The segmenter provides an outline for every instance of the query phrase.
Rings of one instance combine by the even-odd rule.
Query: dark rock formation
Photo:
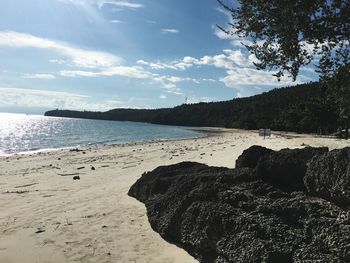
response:
[[[249,148],[243,151],[243,152],[238,158],[236,161],[236,165],[234,166],[237,168],[241,168],[245,167],[250,168],[254,168],[257,166],[258,162],[262,156],[267,155],[274,152],[273,150],[260,146],[253,146]]]
[[[256,168],[257,176],[268,182],[281,188],[287,191],[301,191],[305,190],[303,179],[306,173],[307,168],[307,164],[314,156],[322,154],[328,152],[328,148],[315,148],[308,147],[301,149],[284,149],[280,151],[267,154],[263,154],[259,160]]]
[[[276,176],[270,176],[261,178],[257,172],[259,164],[254,168],[251,162],[246,162],[235,169],[212,167],[196,163],[185,162],[174,165],[160,167],[151,172],[145,174],[130,188],[129,195],[145,203],[150,224],[164,239],[183,248],[200,261],[205,263],[210,262],[258,263],[321,262],[350,262],[350,211],[320,198],[308,196],[306,192],[285,190],[277,175],[277,170],[270,168],[276,166],[271,165],[265,172],[272,171]],[[321,150],[307,149],[303,151],[282,152],[286,162],[293,158],[287,158],[287,153],[293,155],[297,153],[303,156],[298,159],[296,155],[294,160],[310,160],[312,153],[318,155]],[[277,156],[268,158],[264,161],[273,163]],[[267,151],[262,150],[262,158]],[[298,167],[293,171],[301,171]],[[251,166],[245,169],[241,166]]]
[[[342,206],[350,206],[350,147],[338,150],[334,150],[323,155],[313,158],[309,164],[304,181],[307,189],[312,195],[318,196]]]

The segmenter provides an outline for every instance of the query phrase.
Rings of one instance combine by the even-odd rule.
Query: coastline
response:
[[[10,113],[0,113],[0,117],[5,117],[4,126],[0,137],[0,156],[6,156],[28,154],[34,154],[40,152],[56,151],[63,149],[72,149],[82,147],[88,147],[98,145],[120,145],[137,142],[138,143],[145,143],[153,141],[159,141],[189,139],[193,139],[206,136],[209,131],[200,128],[192,129],[192,127],[155,124],[141,122],[85,119],[60,117],[51,117],[39,115],[30,115]],[[31,130],[31,125],[27,123],[41,123],[42,125],[36,130]],[[23,128],[23,131],[19,137],[16,131]],[[25,128],[20,126],[27,122]],[[60,127],[56,130],[55,125]],[[80,127],[75,129],[71,127]]]
[[[188,128],[202,134],[202,136],[186,138],[163,139],[149,140],[143,141],[125,142],[115,143],[117,142],[105,143],[100,142],[96,143],[92,143],[80,145],[75,145],[63,147],[53,148],[45,148],[41,149],[24,151],[12,153],[4,153],[0,152],[0,157],[23,156],[29,155],[31,156],[43,153],[50,153],[60,151],[68,151],[76,149],[86,149],[94,147],[95,148],[102,148],[106,149],[110,147],[116,147],[121,146],[119,147],[133,146],[147,144],[159,143],[166,142],[174,142],[179,141],[194,140],[202,138],[206,138],[212,136],[217,136],[225,132],[229,132],[234,129],[219,128],[213,127],[202,127],[204,128],[198,127],[199,128],[185,127],[182,128]]]
[[[67,146],[55,148],[45,148],[34,150],[30,150],[11,153],[5,153],[0,151],[0,157],[5,157],[21,155],[34,155],[39,153],[48,152],[52,152],[64,150],[70,150],[79,148],[100,147],[104,147],[113,146],[111,147],[119,146],[123,146],[136,145],[161,142],[174,141],[190,140],[208,137],[214,135],[212,134],[217,134],[222,133],[221,128],[210,127],[202,128],[196,128],[176,126],[174,127],[179,127],[195,131],[199,134],[203,134],[201,136],[182,138],[157,139],[151,140],[144,140],[129,142],[120,142],[120,143],[113,141],[109,143],[105,142],[100,142],[78,145]]]
[[[0,215],[0,262],[146,262],[197,262],[183,250],[166,242],[152,230],[148,222],[145,206],[127,195],[129,188],[144,172],[152,170],[161,165],[167,165],[185,161],[194,161],[216,166],[234,167],[235,159],[247,148],[253,145],[260,145],[277,150],[283,148],[300,148],[306,146],[326,146],[332,149],[350,146],[350,142],[342,140],[316,137],[309,135],[285,138],[275,134],[265,140],[254,131],[223,129],[218,128],[222,131],[201,138],[107,145],[85,146],[76,151],[66,149],[22,155],[0,156],[0,184],[2,188],[0,195],[0,205],[2,209]],[[80,176],[80,180],[73,181],[73,174]]]

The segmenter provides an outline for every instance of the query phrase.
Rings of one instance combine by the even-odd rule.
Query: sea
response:
[[[0,155],[4,155],[20,153],[27,153],[45,150],[51,150],[65,148],[74,148],[88,145],[105,144],[122,144],[126,143],[165,140],[199,138],[205,135],[203,133],[192,128],[173,126],[157,125],[144,123],[112,121],[64,118],[56,117],[49,117],[37,115],[32,115],[5,113],[0,113]]]

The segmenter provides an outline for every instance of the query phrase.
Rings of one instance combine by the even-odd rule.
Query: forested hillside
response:
[[[116,109],[105,112],[83,112],[64,110],[57,110],[46,112],[46,116],[99,119],[107,120],[130,121],[145,122],[159,124],[190,126],[202,126],[236,128],[249,129],[270,128],[274,130],[293,131],[307,133],[317,133],[328,134],[336,131],[342,125],[338,119],[337,106],[329,97],[325,95],[320,83],[311,83],[296,86],[276,89],[259,95],[245,98],[239,98],[227,101],[206,103],[190,104],[186,104],[172,108],[156,109]]]

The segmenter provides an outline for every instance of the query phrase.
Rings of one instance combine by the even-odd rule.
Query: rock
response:
[[[318,196],[342,206],[350,206],[350,148],[348,147],[343,149],[331,151],[320,156],[314,157],[309,163],[304,181],[307,189],[311,195]]]
[[[172,166],[172,171],[166,166],[162,166],[157,168],[151,173],[144,173],[142,177],[131,187],[129,191],[129,195],[136,197],[139,201],[144,202],[149,199],[151,199],[155,196],[166,193],[169,188],[172,184],[176,186],[178,178],[182,178],[185,176],[183,174],[179,174],[178,170],[185,172],[190,176],[190,174],[197,173],[204,169],[208,166],[201,164],[196,164],[189,162],[183,162]]]
[[[80,176],[75,176],[74,175],[73,180],[80,180]]]
[[[94,172],[95,168],[94,165],[93,167],[92,165],[91,170],[93,170]]]
[[[307,167],[307,163],[316,155],[320,155],[324,153],[328,152],[328,148],[324,147],[320,148],[314,148],[308,147],[301,149],[284,149],[278,152],[259,146],[252,146],[243,152],[241,156],[239,156],[236,162],[236,168],[241,168],[245,167],[252,168],[256,168],[257,176],[263,180],[288,191],[300,191],[305,190],[303,179],[305,175]]]
[[[259,177],[263,180],[284,190],[289,191],[301,191],[305,190],[304,182],[303,179],[306,173],[307,164],[314,156],[322,154],[328,152],[328,148],[324,147],[320,148],[315,148],[307,147],[300,149],[284,149],[276,152],[272,152],[264,155],[259,159],[256,169],[257,175]]]
[[[238,158],[236,161],[236,168],[244,168],[242,167],[254,168],[257,166],[259,159],[263,156],[271,153],[275,151],[272,150],[261,146],[253,146],[249,148],[243,151],[243,152]]]
[[[68,151],[73,152],[80,152],[84,151],[77,148],[73,148],[75,149],[71,149]]]
[[[39,227],[35,233],[38,234],[45,232],[45,230],[40,228]]]
[[[350,211],[329,202],[321,198],[308,196],[307,192],[297,191],[288,191],[279,186],[280,178],[273,176],[267,180],[258,176],[255,168],[241,168],[231,169],[219,167],[210,167],[203,164],[187,162],[159,167],[152,171],[144,174],[131,188],[128,194],[146,204],[148,218],[152,228],[166,240],[183,248],[201,262],[208,263],[214,262],[219,263],[231,262],[240,263],[260,262],[271,263],[278,262],[282,263],[297,262],[350,262]],[[318,153],[324,150],[313,150],[309,149],[302,151],[284,151],[270,159],[266,159],[268,164],[276,161],[278,156],[288,162],[287,154],[293,160],[289,163],[298,167],[288,167],[294,171],[300,172],[312,153]],[[298,164],[296,160],[301,160],[302,165]],[[321,157],[316,156],[313,162]],[[275,166],[271,165],[273,172]],[[275,178],[278,183],[274,183]]]

